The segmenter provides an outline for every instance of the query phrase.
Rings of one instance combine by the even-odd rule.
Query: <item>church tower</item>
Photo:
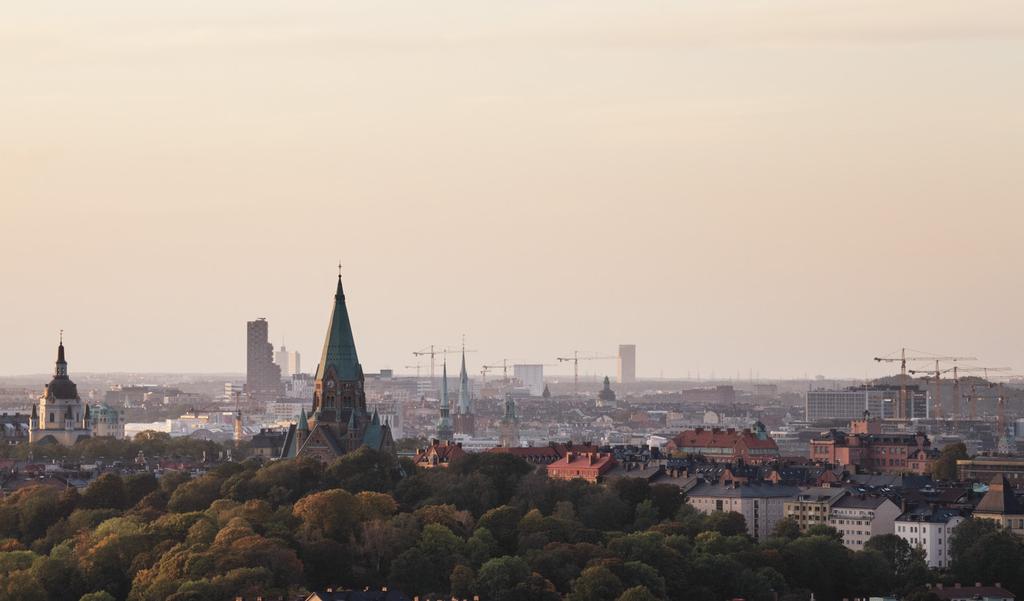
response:
[[[460,384],[457,410],[454,419],[454,432],[471,436],[475,436],[475,417],[472,412],[471,402],[472,402],[470,386],[466,365],[465,353],[465,349],[463,344],[461,361]]]
[[[33,416],[30,423],[29,438],[30,443],[73,445],[80,439],[91,437],[88,413],[88,406],[82,403],[75,384],[68,376],[68,366],[65,356],[65,350],[61,334],[53,377],[40,396],[38,406],[33,406]]]
[[[437,438],[442,441],[452,440],[454,432],[450,412],[448,395],[446,357],[443,364],[440,398],[440,414],[437,426]]]
[[[312,409],[308,416],[303,408],[297,423],[291,426],[285,437],[281,458],[311,456],[326,462],[366,445],[377,451],[394,452],[394,443],[389,427],[372,418],[367,411],[363,369],[358,359],[341,276],[339,272],[334,301],[319,364],[315,373]]]
[[[505,405],[504,414],[499,423],[499,445],[508,448],[520,446],[519,425],[519,420],[516,411],[514,398],[510,392],[505,395]]]
[[[339,274],[332,312],[314,383],[313,420],[317,422],[346,425],[354,412],[357,421],[360,416],[366,414],[366,402],[363,371],[358,359],[341,278]]]

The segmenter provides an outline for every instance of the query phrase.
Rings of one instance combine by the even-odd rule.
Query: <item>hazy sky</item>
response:
[[[0,20],[0,374],[51,371],[58,329],[65,328],[71,371],[242,371],[245,320],[267,316],[274,341],[300,350],[311,370],[326,328],[337,263],[341,259],[361,360],[368,371],[416,364],[410,351],[467,337],[471,367],[503,359],[547,363],[575,349],[612,355],[618,342],[637,343],[639,374],[802,376],[883,374],[870,358],[905,345],[934,352],[975,354],[990,364],[1024,368],[1022,220],[1024,209],[1024,2],[1008,0],[610,2],[605,0],[302,1],[236,0],[2,2]],[[614,373],[613,362],[589,363],[585,372]]]

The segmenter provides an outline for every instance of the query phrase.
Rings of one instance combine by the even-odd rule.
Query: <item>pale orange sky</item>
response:
[[[636,343],[641,376],[759,374],[763,377],[884,375],[870,358],[903,345],[935,352],[974,354],[991,365],[1024,366],[1019,309],[1024,303],[1021,193],[1024,182],[1024,5],[1018,0],[612,2],[603,0],[270,2],[261,0],[7,2],[0,28],[0,375],[51,370],[58,329],[64,327],[73,371],[242,371],[245,320],[267,316],[274,341],[299,349],[310,370],[322,342],[338,259],[342,259],[360,357],[367,371],[416,364],[410,352],[431,343],[454,344],[466,333],[474,373],[481,361],[546,362],[575,349],[611,354],[619,342]],[[587,366],[590,373],[615,372],[608,362]]]

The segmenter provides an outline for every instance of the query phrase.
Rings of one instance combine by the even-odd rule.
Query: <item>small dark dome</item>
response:
[[[55,376],[47,386],[47,397],[51,399],[70,400],[79,398],[76,384],[65,376]]]

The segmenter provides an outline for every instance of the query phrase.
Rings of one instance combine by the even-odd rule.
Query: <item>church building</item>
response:
[[[69,378],[64,348],[61,335],[54,375],[41,396],[37,405],[33,405],[30,421],[29,436],[29,443],[72,445],[82,439],[91,438],[90,410],[88,404],[83,404],[79,396],[76,384]]]
[[[367,412],[363,370],[358,359],[341,279],[339,274],[333,308],[318,368],[315,375],[313,405],[309,415],[302,409],[297,423],[289,427],[281,452],[281,458],[291,458],[303,456],[314,457],[322,461],[329,461],[365,446],[377,451],[396,452],[389,424],[382,422],[376,410],[372,415]]]

